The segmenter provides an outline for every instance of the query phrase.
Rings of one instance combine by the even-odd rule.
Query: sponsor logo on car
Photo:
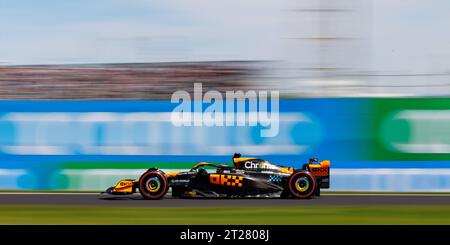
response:
[[[328,168],[320,167],[310,167],[311,172],[316,176],[325,176],[329,175],[329,170]]]
[[[244,167],[247,169],[277,169],[277,167],[268,163],[259,161],[247,161],[244,163]]]
[[[242,187],[243,183],[243,177],[241,176],[232,175],[218,174],[211,174],[210,177],[210,183],[219,185],[235,187]]]
[[[269,181],[272,182],[281,182],[282,180],[282,176],[274,175],[270,175],[269,177]]]

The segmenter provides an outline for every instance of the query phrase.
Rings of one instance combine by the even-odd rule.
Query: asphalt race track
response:
[[[154,200],[144,200],[137,194],[130,196],[106,196],[98,194],[84,193],[19,193],[0,193],[0,205],[21,206],[33,205],[60,206],[64,205],[71,206],[94,206],[137,207],[207,207],[215,206],[219,207],[240,206],[256,207],[303,206],[348,206],[359,205],[363,206],[402,205],[432,206],[435,205],[450,205],[450,194],[325,194],[317,198],[306,200],[280,199],[175,199],[167,195],[165,199],[153,201]]]

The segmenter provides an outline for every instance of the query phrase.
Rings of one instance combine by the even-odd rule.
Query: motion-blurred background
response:
[[[444,0],[339,0],[292,0],[236,1],[108,0],[50,1],[0,0],[0,189],[53,190],[102,190],[121,178],[137,177],[147,167],[158,166],[166,170],[186,169],[198,161],[230,163],[233,152],[261,156],[275,163],[299,167],[311,157],[330,159],[332,164],[331,190],[372,191],[450,191],[450,29],[449,2]],[[258,127],[174,127],[167,116],[176,105],[170,103],[171,94],[180,89],[192,92],[194,82],[201,82],[204,90],[276,90],[280,91],[280,134],[272,138],[260,138]]]

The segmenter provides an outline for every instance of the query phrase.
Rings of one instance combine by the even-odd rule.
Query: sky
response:
[[[306,22],[291,20],[291,8],[299,1],[283,0],[232,0],[222,1],[200,0],[46,0],[35,1],[29,0],[0,0],[0,64],[60,64],[85,63],[152,62],[229,60],[285,60],[294,59],[288,54],[303,52],[295,47],[287,44],[286,39],[308,32],[312,27]],[[378,71],[431,72],[450,71],[450,1],[444,0],[365,0],[371,17],[365,17],[363,29],[368,30],[363,49],[367,49],[365,60],[367,65],[366,69]],[[349,57],[340,55],[346,59],[360,59],[360,53],[349,52]],[[299,53],[303,60],[314,59],[314,53]],[[335,24],[333,28],[339,29],[341,25]],[[351,3],[357,0],[344,0]]]

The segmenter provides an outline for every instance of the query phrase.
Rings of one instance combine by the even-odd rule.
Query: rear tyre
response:
[[[167,180],[162,171],[157,171],[153,170],[145,173],[140,177],[139,182],[139,191],[145,200],[146,199],[150,200],[161,199],[167,193],[168,189],[168,184]]]
[[[304,171],[298,171],[293,174],[289,179],[288,184],[288,188],[290,193],[294,198],[301,199],[305,199],[309,198],[313,195],[315,194],[316,187],[316,183],[315,178],[310,172]]]

